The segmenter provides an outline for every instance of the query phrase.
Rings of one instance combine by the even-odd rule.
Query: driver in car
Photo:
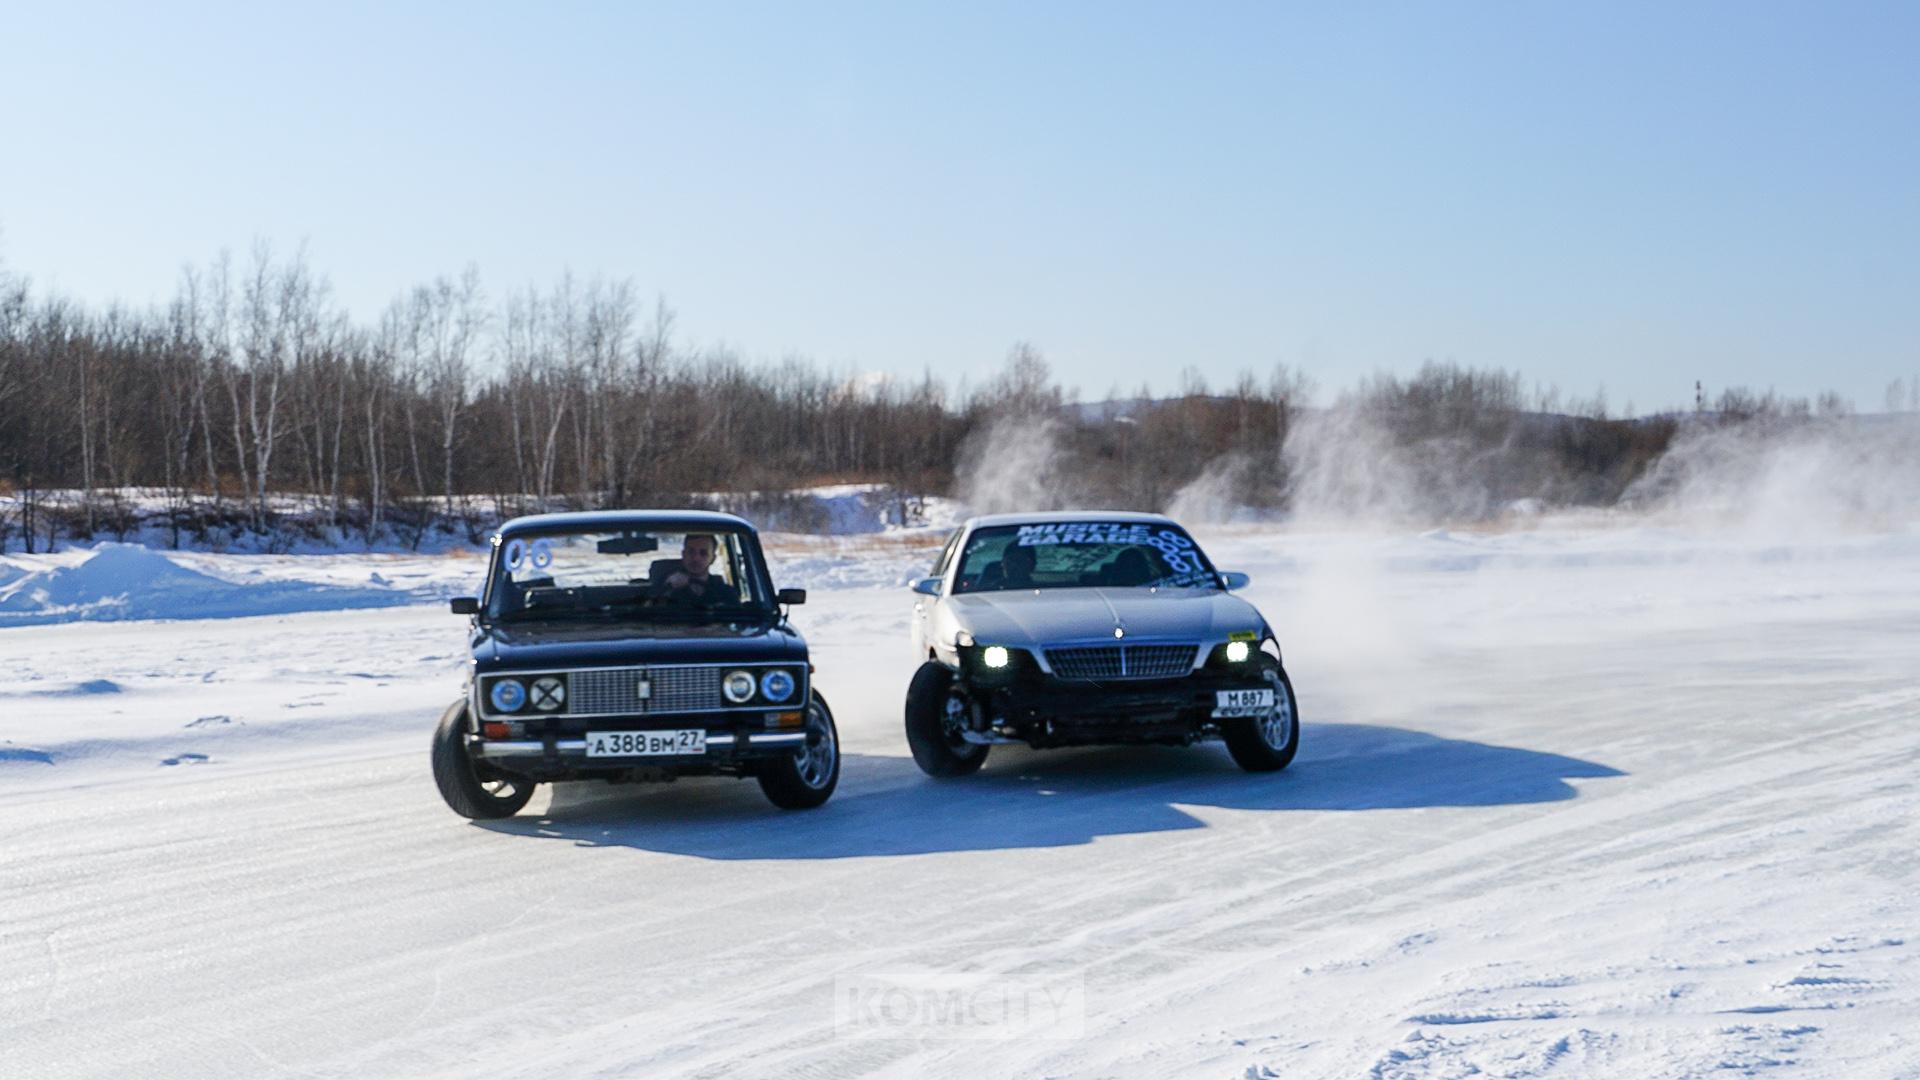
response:
[[[711,569],[717,553],[717,538],[711,534],[689,534],[684,539],[678,569],[657,580],[653,588],[653,597],[672,603],[706,607],[737,601],[738,596],[725,580],[712,574]]]
[[[980,588],[1005,590],[1030,588],[1033,584],[1032,575],[1037,565],[1037,551],[1029,546],[1008,545],[999,560],[989,565],[983,573]]]

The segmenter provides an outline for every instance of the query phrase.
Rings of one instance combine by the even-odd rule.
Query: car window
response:
[[[1079,587],[1163,587],[1218,588],[1218,578],[1196,544],[1182,529],[1157,523],[1097,522],[1054,522],[976,529],[966,540],[955,582],[955,593]]]
[[[964,530],[956,530],[946,543],[936,560],[930,576],[937,577],[944,577],[950,566]]]
[[[747,536],[737,530],[689,531],[542,533],[510,536],[501,542],[487,604],[489,614],[498,618],[527,617],[565,618],[585,614],[626,614],[643,610],[660,614],[738,611],[767,606],[766,587]]]

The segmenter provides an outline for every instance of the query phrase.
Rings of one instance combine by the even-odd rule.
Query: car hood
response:
[[[476,625],[471,641],[471,655],[476,672],[687,663],[768,662],[783,661],[806,662],[807,650],[804,639],[785,622],[734,623],[524,623],[504,625]]]
[[[1111,640],[1117,628],[1129,639],[1208,642],[1224,639],[1231,631],[1262,631],[1264,620],[1251,604],[1227,593],[1211,590],[1123,588],[1084,588],[986,592],[956,595],[947,600],[956,619],[979,643],[1027,646]]]

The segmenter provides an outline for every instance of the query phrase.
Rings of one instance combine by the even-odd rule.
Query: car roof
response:
[[[689,510],[604,510],[540,514],[517,517],[502,523],[495,533],[501,536],[532,531],[591,531],[682,527],[755,531],[751,523],[735,515],[711,511]]]
[[[1112,522],[1179,526],[1172,518],[1159,514],[1128,511],[1056,511],[996,514],[972,517],[963,524],[967,528],[1054,523],[1093,522]]]

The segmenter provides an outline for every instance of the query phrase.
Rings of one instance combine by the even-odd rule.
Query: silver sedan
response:
[[[913,649],[924,660],[908,691],[905,714],[907,738],[919,767],[934,777],[965,776],[981,767],[992,744],[1019,743],[1035,747],[1136,743],[1182,745],[1222,738],[1236,761],[1251,772],[1286,768],[1298,749],[1299,729],[1296,700],[1271,629],[1257,609],[1231,592],[1247,585],[1247,575],[1217,570],[1185,529],[1162,515],[1114,512],[1076,512],[986,516],[968,520],[948,541],[930,575],[914,582]]]

